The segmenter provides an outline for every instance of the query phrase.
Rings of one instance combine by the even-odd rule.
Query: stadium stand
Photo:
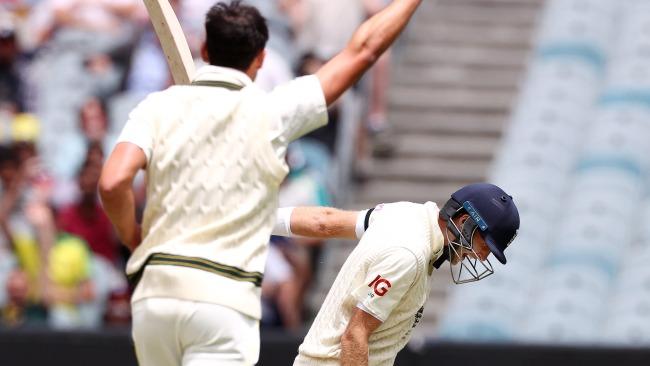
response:
[[[647,30],[650,23],[648,3],[639,1],[569,1],[548,1],[539,30],[535,57],[531,59],[529,73],[511,120],[506,137],[491,172],[491,178],[511,191],[520,204],[523,223],[517,245],[511,249],[509,265],[499,272],[500,279],[492,278],[473,288],[459,288],[453,291],[451,303],[457,305],[472,293],[480,292],[483,303],[468,305],[483,315],[479,318],[454,321],[454,316],[445,319],[439,330],[442,338],[492,341],[496,340],[593,345],[612,342],[629,345],[648,345],[646,294],[641,262],[629,258],[645,252],[644,229],[635,223],[645,212],[647,152],[643,137],[648,135],[648,104],[644,96],[647,89]],[[515,261],[525,262],[525,269],[513,270],[510,263]],[[509,308],[507,312],[485,310],[485,303],[491,303],[495,309]],[[508,297],[498,291],[502,286],[500,282],[508,282]],[[460,307],[450,307],[450,312],[461,316]],[[487,327],[491,332],[479,332]]]

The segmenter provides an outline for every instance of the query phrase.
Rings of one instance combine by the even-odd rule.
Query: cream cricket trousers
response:
[[[258,360],[260,347],[259,328],[259,321],[238,312],[230,308],[214,304],[167,298],[148,298],[135,302],[132,307],[133,328],[132,333],[139,366],[201,366],[214,365],[235,366],[254,365]]]

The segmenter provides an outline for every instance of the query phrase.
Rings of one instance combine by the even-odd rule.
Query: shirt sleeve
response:
[[[327,107],[321,84],[315,74],[295,79],[288,83],[278,86],[269,94],[271,111],[273,115],[273,121],[271,125],[271,141],[280,158],[283,159],[286,152],[286,146],[292,141],[314,130],[327,124],[328,120]]]
[[[357,301],[357,307],[367,312],[379,320],[384,322],[400,302],[406,293],[411,287],[415,280],[417,273],[417,260],[414,254],[408,249],[401,247],[395,247],[382,252],[374,262],[369,267],[364,283],[359,288],[355,289],[353,295]]]
[[[129,114],[129,118],[116,142],[116,144],[123,142],[131,143],[141,148],[146,156],[147,162],[149,162],[153,151],[154,141],[154,127],[153,120],[154,116],[147,106],[151,104],[151,97],[149,97],[143,101]]]

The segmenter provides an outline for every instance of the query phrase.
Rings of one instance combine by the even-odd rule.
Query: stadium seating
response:
[[[518,281],[511,281],[515,298],[522,292],[532,295],[504,318],[491,319],[496,323],[506,320],[517,323],[510,337],[525,342],[592,344],[617,334],[628,340],[642,340],[645,334],[636,332],[629,317],[639,312],[629,311],[624,315],[615,315],[605,300],[617,292],[618,277],[636,236],[638,213],[632,210],[643,197],[647,162],[645,143],[647,117],[644,79],[635,77],[646,72],[632,56],[646,39],[631,36],[641,28],[640,2],[561,0],[549,1],[539,29],[536,57],[530,60],[528,77],[523,87],[501,150],[493,166],[492,180],[510,190],[521,209],[522,227],[507,268],[515,261],[526,261],[526,271],[499,271],[494,277],[518,277]],[[513,299],[497,290],[486,280],[487,295],[503,308]],[[455,329],[454,334],[466,335],[463,339],[477,339],[468,330],[477,324],[467,321],[464,329]],[[627,290],[619,307],[639,307],[639,301],[630,300],[631,296]],[[602,318],[621,317],[623,326],[611,321],[604,327]],[[441,328],[441,336],[448,337],[451,324],[445,322]],[[450,306],[450,313],[477,310]],[[619,16],[631,21],[622,27],[615,21]],[[624,40],[614,46],[617,34]],[[452,298],[458,293],[467,295],[465,290],[457,289]]]

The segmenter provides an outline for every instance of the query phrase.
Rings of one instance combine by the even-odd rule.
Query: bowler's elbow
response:
[[[98,190],[100,197],[103,201],[107,201],[123,192],[125,189],[129,189],[132,181],[129,177],[123,175],[113,174],[104,171],[101,175],[100,179],[98,183]]]
[[[348,51],[351,56],[352,54],[353,63],[357,65],[362,70],[366,70],[373,66],[381,56],[382,52],[381,48],[377,44],[373,44],[373,42],[367,41],[357,44],[352,43],[348,45]]]
[[[357,59],[357,61],[362,63],[369,67],[377,61],[385,50],[386,46],[384,46],[382,40],[376,37],[372,37],[370,27],[364,24],[347,45],[347,51],[355,55]]]

